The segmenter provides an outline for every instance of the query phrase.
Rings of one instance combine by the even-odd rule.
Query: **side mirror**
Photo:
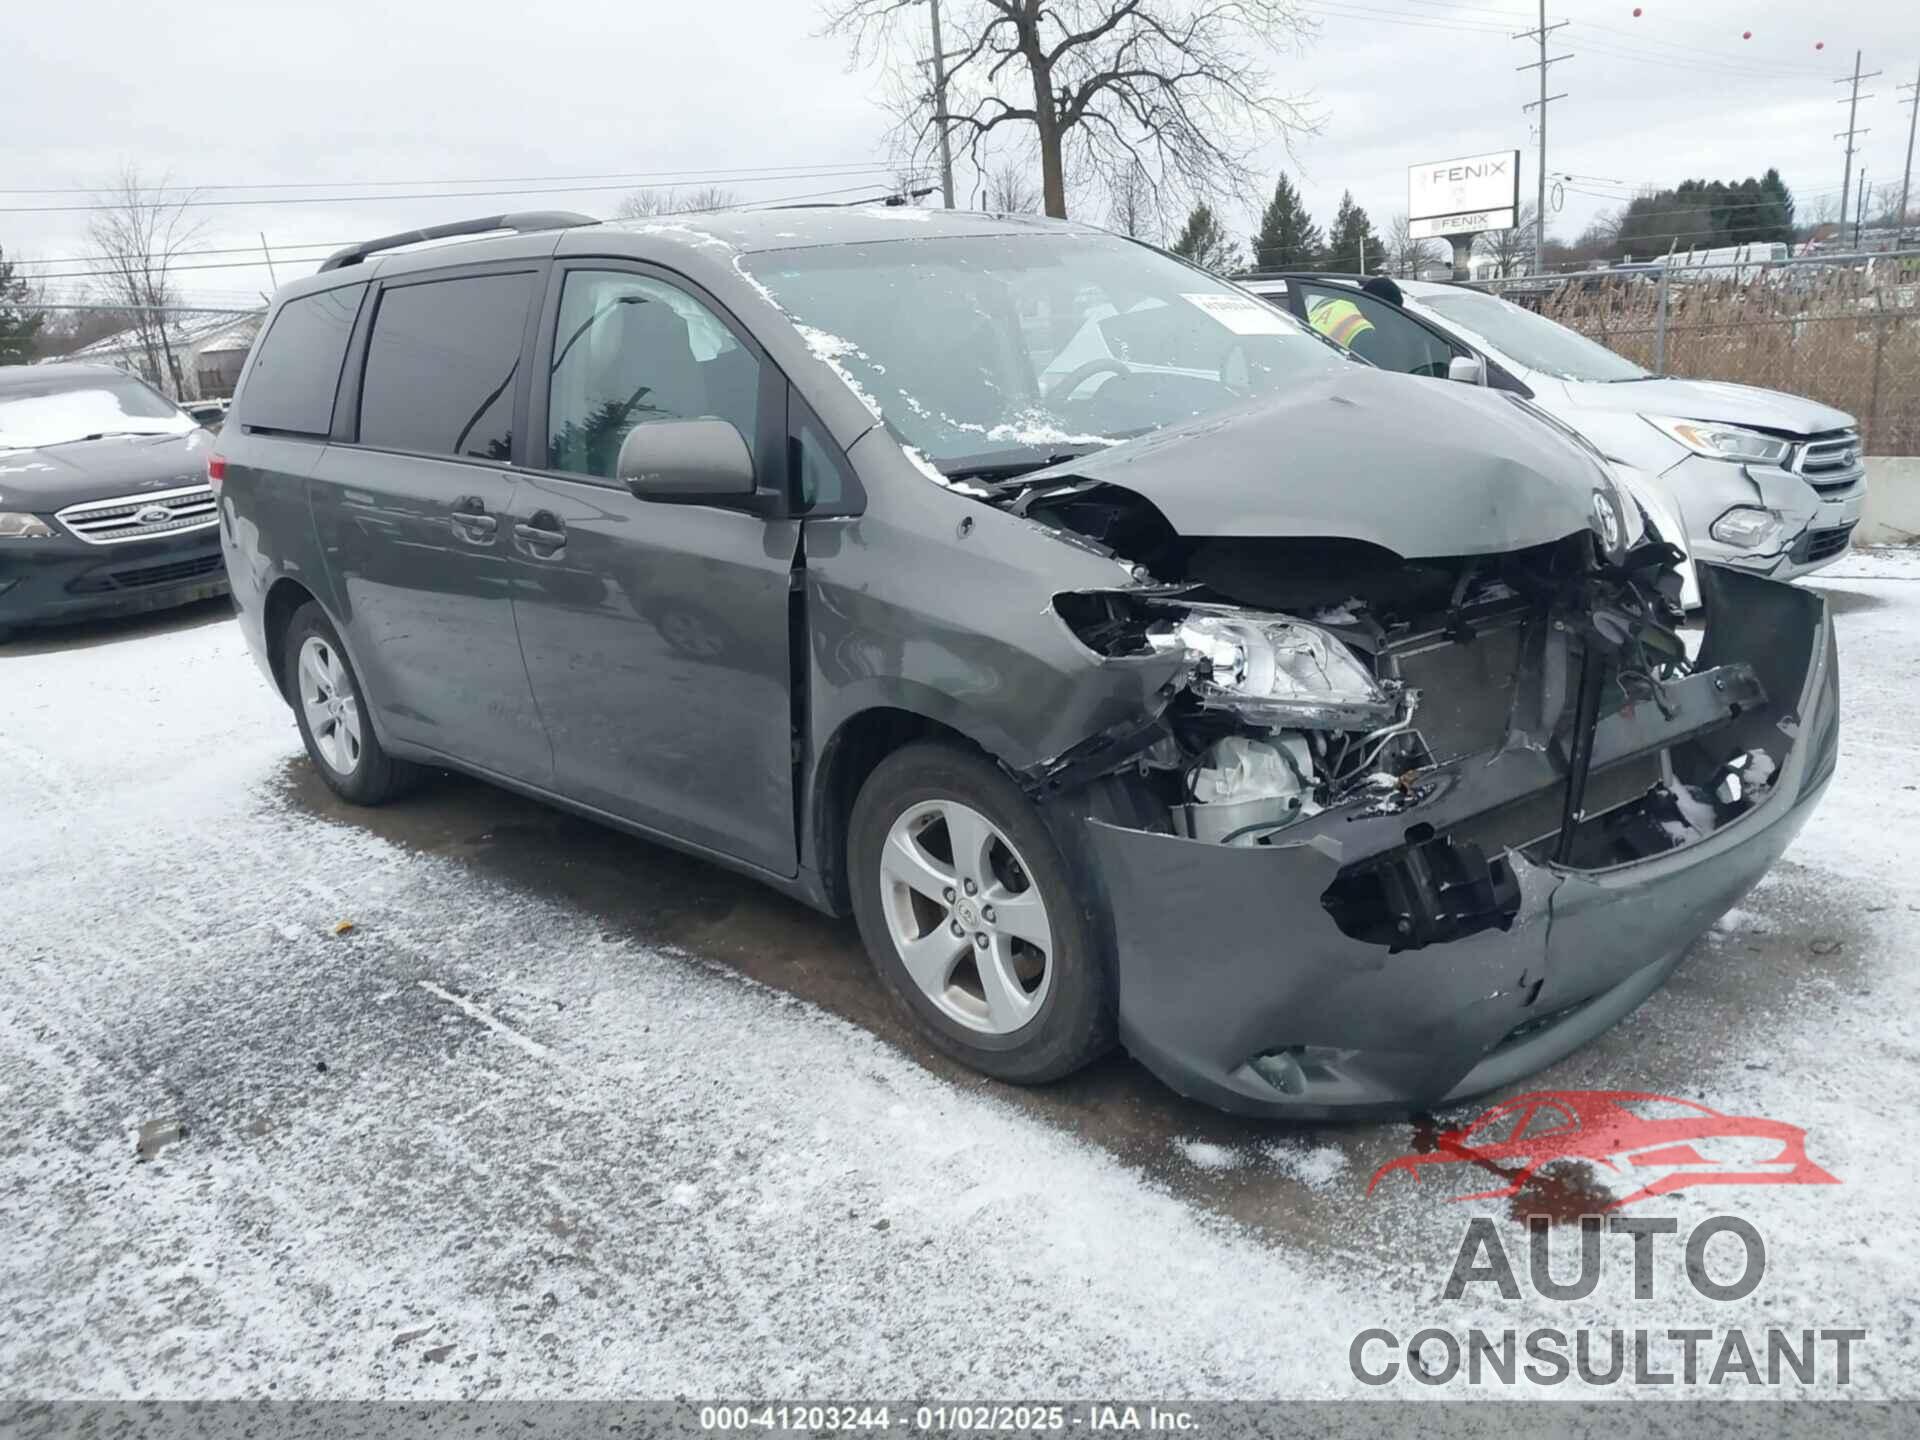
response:
[[[725,420],[709,418],[647,422],[635,426],[623,442],[616,461],[615,477],[637,498],[662,503],[741,505],[755,496],[755,474],[752,454],[737,427]]]
[[[1449,361],[1447,378],[1451,381],[1479,386],[1488,384],[1486,362],[1479,355],[1456,355]]]

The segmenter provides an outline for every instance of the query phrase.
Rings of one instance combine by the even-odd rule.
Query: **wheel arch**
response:
[[[293,705],[293,697],[287,693],[285,682],[285,658],[286,634],[290,620],[304,603],[321,604],[318,597],[301,582],[288,576],[282,576],[273,582],[266,594],[262,610],[262,636],[274,686],[288,706]],[[334,630],[340,630],[336,621]]]
[[[845,915],[852,909],[846,858],[848,827],[853,805],[865,780],[887,756],[912,743],[940,739],[998,761],[990,746],[950,721],[904,703],[873,704],[844,718],[821,746],[808,796],[806,836],[824,897],[834,914]]]

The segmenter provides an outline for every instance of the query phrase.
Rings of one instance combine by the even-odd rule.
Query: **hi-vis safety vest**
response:
[[[1344,348],[1350,348],[1359,335],[1374,328],[1359,307],[1353,301],[1331,297],[1321,297],[1311,301],[1308,307],[1309,323],[1319,332]]]

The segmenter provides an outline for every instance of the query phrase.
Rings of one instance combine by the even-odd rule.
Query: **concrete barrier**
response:
[[[1861,520],[1854,537],[1856,544],[1905,544],[1920,541],[1920,457],[1906,456],[1884,457],[1865,457],[1868,491]]]

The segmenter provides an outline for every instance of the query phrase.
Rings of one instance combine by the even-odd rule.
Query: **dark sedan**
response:
[[[0,639],[15,627],[158,609],[226,593],[228,587],[218,540],[216,503],[204,472],[213,437],[174,403],[129,373],[97,364],[0,368]]]

